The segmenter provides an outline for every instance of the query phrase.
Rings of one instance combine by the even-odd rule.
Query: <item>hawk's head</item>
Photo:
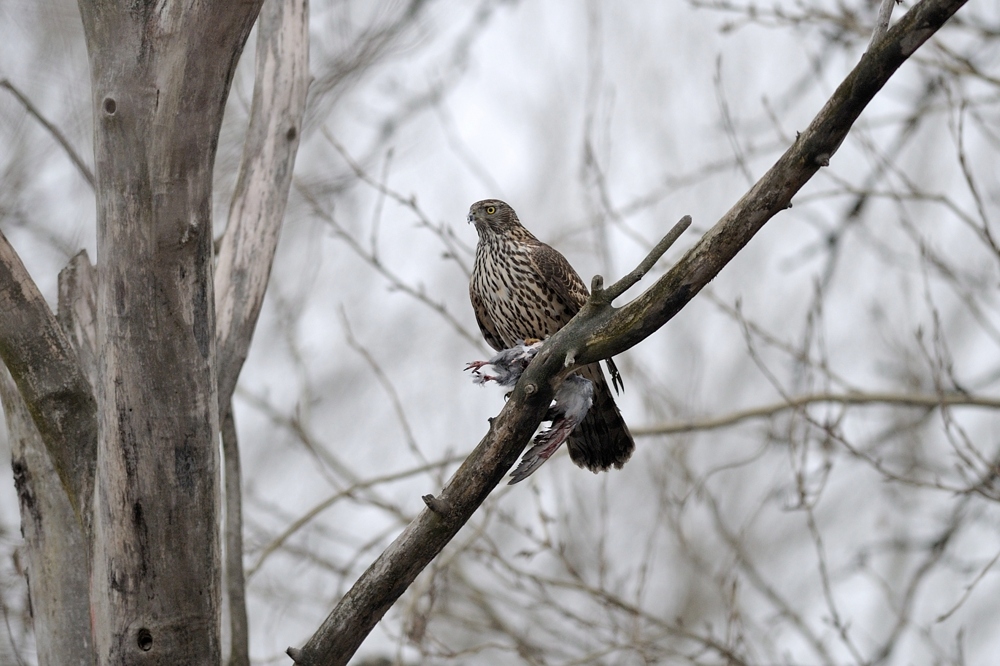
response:
[[[502,234],[521,227],[521,225],[515,212],[509,205],[502,201],[494,199],[487,199],[475,203],[471,206],[467,219],[469,223],[474,223],[481,239],[492,234]]]

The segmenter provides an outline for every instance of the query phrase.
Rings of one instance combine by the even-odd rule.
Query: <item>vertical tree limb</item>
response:
[[[278,241],[299,144],[309,82],[308,51],[308,0],[267,0],[261,9],[256,59],[256,77],[249,125],[238,179],[234,193],[226,231],[220,247],[215,281],[218,340],[218,373],[220,412],[230,400],[247,353],[263,300]]]
[[[97,272],[90,262],[86,251],[82,250],[60,271],[58,279],[58,301],[57,320],[76,352],[80,367],[91,387],[97,384]]]
[[[233,409],[230,401],[223,413],[221,424],[225,478],[225,583],[229,606],[230,647],[228,666],[249,666],[249,639],[245,592],[245,579],[243,563],[241,463]]]
[[[221,243],[215,277],[217,332],[218,401],[222,422],[223,453],[225,469],[225,525],[226,591],[229,605],[231,666],[249,666],[248,630],[243,562],[241,463],[231,399],[257,323],[278,242],[299,143],[310,77],[308,63],[308,0],[265,0],[259,16],[254,94],[239,175],[232,199],[226,231]]]

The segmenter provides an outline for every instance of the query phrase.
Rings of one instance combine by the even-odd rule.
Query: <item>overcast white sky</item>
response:
[[[846,4],[855,22],[740,21],[742,14],[677,2],[441,2],[431,2],[374,66],[324,94],[314,94],[273,281],[236,401],[246,477],[247,566],[254,566],[262,546],[304,511],[355,482],[470,451],[502,404],[501,391],[474,387],[461,368],[485,354],[468,301],[465,272],[476,237],[464,217],[472,201],[503,197],[536,235],[562,250],[587,282],[597,272],[612,280],[631,269],[679,217],[690,213],[695,224],[657,268],[657,276],[728,209],[802,130],[864,51],[875,10],[865,1],[772,3],[797,16]],[[670,324],[619,360],[627,388],[618,403],[633,428],[734,411],[818,391],[934,392],[941,378],[983,395],[1000,396],[998,259],[972,227],[981,217],[956,158],[960,135],[988,220],[997,221],[997,45],[965,29],[947,42],[992,76],[946,82],[929,97],[931,109],[894,154],[890,149],[931,79],[949,74],[931,48],[903,67],[867,111],[832,163]],[[655,616],[721,627],[729,611],[719,589],[732,582],[753,663],[822,663],[817,651],[752,581],[720,534],[716,508],[766,577],[842,664],[872,653],[892,630],[897,606],[931,539],[957,514],[955,494],[888,482],[848,445],[906,469],[961,485],[958,450],[967,442],[989,460],[997,455],[1000,422],[995,411],[956,410],[911,428],[914,413],[817,408],[807,420],[786,418],[674,438],[638,438],[638,452],[625,469],[594,477],[558,455],[525,483],[495,496],[494,514],[474,526],[502,558],[558,577],[562,571],[550,554],[517,560],[544,513],[563,516],[551,529],[591,574],[621,591]],[[268,559],[250,581],[253,656],[262,663],[282,663],[283,648],[303,642],[342,593],[443,481],[434,471],[340,501]],[[93,195],[60,148],[0,89],[0,225],[52,303],[58,269],[81,247],[96,257]],[[943,562],[918,586],[911,619],[888,664],[953,663],[959,633],[967,664],[986,664],[998,652],[996,571],[986,574],[959,611],[936,624],[999,549],[997,502],[977,499]],[[76,4],[0,0],[0,76],[18,85],[91,163],[88,70]],[[312,70],[321,84],[365,30],[396,18],[402,3],[312,2]],[[253,84],[252,36],[235,82],[218,152],[216,224],[225,218]],[[532,620],[564,625],[554,664],[581,659],[604,637],[540,610],[508,620],[530,634]],[[414,212],[355,180],[333,141],[457,240],[457,262]],[[393,609],[363,650],[417,659],[400,633],[423,597],[413,593]],[[487,643],[494,634],[461,626],[456,600],[429,630],[451,650]],[[17,503],[10,474],[0,475],[3,553],[17,547]],[[491,590],[509,587],[508,575],[463,554],[453,565]],[[835,607],[850,627],[850,642],[838,638],[818,567],[821,551],[829,566]],[[974,2],[960,12],[973,25],[1000,27],[998,7]],[[473,649],[460,663],[521,663],[512,649]],[[874,172],[878,192],[854,222],[846,215]],[[391,272],[389,279],[343,240],[343,232]],[[914,201],[899,192],[944,195],[952,206]],[[345,317],[356,342],[377,362],[383,381],[348,339]],[[393,279],[444,308],[450,320],[393,283]],[[971,107],[962,132],[952,111],[961,99]],[[303,193],[314,198],[342,232],[315,214]],[[641,663],[628,651],[610,653],[607,663]],[[814,426],[833,418],[840,440]],[[797,504],[803,492],[816,502],[812,515]],[[298,435],[281,422],[294,416],[303,426]]]

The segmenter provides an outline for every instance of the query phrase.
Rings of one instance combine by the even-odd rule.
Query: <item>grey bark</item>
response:
[[[96,405],[91,388],[79,365],[76,353],[44,299],[6,238],[0,232],[0,314],[0,356],[7,367],[38,430],[56,473],[69,495],[68,499],[78,521],[86,532],[90,525],[89,504],[93,492],[97,442]]]
[[[57,320],[76,352],[79,365],[90,386],[95,386],[97,378],[97,273],[90,262],[86,251],[80,251],[59,274],[58,285],[58,301]],[[96,457],[96,446],[94,452]]]
[[[90,541],[63,485],[44,440],[9,373],[5,369],[0,372],[0,399],[3,403],[11,446],[12,466],[19,502],[27,577],[34,626],[38,663],[43,666],[51,664],[92,665],[96,659],[91,632],[89,611]],[[96,278],[85,253],[79,253],[59,275],[59,323],[81,362],[80,366],[89,381],[93,382],[94,356]],[[91,453],[96,455],[96,408],[82,429],[86,443],[92,443]],[[91,512],[87,502],[86,516]],[[46,315],[43,320],[52,324]]]
[[[567,326],[550,338],[521,378],[500,414],[492,420],[489,432],[437,497],[425,497],[428,506],[365,572],[301,649],[289,648],[288,653],[297,664],[332,666],[346,664],[378,621],[430,561],[441,551],[513,465],[547,410],[557,383],[573,369],[619,354],[643,340],[671,319],[728,263],[773,216],[789,207],[793,195],[823,166],[827,166],[861,112],[901,64],[963,5],[966,0],[921,0],[869,50],[806,129],[780,159],[678,263],[645,292],[622,308],[612,307],[610,297],[620,290],[616,284],[604,292],[601,278],[595,278],[590,301]]]
[[[217,277],[221,325],[215,328],[210,207],[212,168],[221,118],[233,71],[261,2],[171,4],[123,9],[110,2],[81,2],[93,83],[100,276],[81,252],[60,275],[59,317],[53,316],[12,248],[0,234],[0,355],[13,374],[0,387],[11,430],[40,663],[218,663],[220,590],[218,418],[231,396],[257,320],[284,213],[308,87],[308,14],[305,0],[270,0],[261,20],[253,111]],[[239,463],[232,418],[227,419],[229,558],[235,664],[248,663],[240,530]],[[95,468],[100,463],[95,520]],[[90,586],[91,544],[94,549],[94,580]]]
[[[89,544],[45,446],[25,403],[6,369],[0,368],[0,394],[8,429],[15,485],[19,501],[26,571],[34,625],[37,656],[39,665],[92,666],[96,660],[90,631],[89,610]]]
[[[228,666],[249,666],[249,633],[245,591],[245,575],[243,565],[241,466],[234,415],[231,402],[223,412],[221,428],[225,474],[225,522],[226,526],[225,545],[225,583],[229,606],[229,629],[230,647]]]
[[[220,246],[215,282],[217,321],[218,408],[222,417],[222,433],[225,474],[225,583],[229,604],[230,666],[249,666],[249,655],[242,534],[241,463],[231,398],[259,316],[281,228],[299,142],[310,77],[308,66],[308,2],[304,0],[265,0],[259,17],[254,94],[241,164],[225,233]]]
[[[218,664],[221,658],[219,631],[220,588],[218,410],[216,386],[211,205],[212,171],[220,124],[235,65],[260,7],[260,1],[123,4],[97,0],[80,0],[91,69],[97,186],[98,284],[98,464],[92,604],[98,658],[101,664]]]
[[[268,0],[261,9],[257,46],[255,87],[240,173],[234,192],[225,234],[220,245],[215,284],[215,299],[218,316],[218,378],[220,413],[229,402],[248,350],[263,300],[278,240],[298,149],[309,81],[308,58],[308,0]]]
[[[11,374],[2,371],[0,390],[11,444],[12,468],[18,494],[27,574],[39,664],[94,664],[95,654],[90,630],[89,597],[91,503],[97,442],[96,403],[71,338],[66,335],[5,238],[0,233],[0,354]],[[60,275],[60,294],[72,290]],[[65,325],[73,325],[74,313],[66,312]]]

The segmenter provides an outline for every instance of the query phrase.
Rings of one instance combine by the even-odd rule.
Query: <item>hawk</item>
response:
[[[544,339],[562,328],[585,304],[589,293],[581,278],[561,254],[535,237],[522,225],[513,209],[503,201],[491,199],[477,202],[471,206],[467,221],[474,223],[479,237],[470,285],[470,297],[479,327],[487,343],[497,351],[513,347],[526,339]],[[614,401],[611,391],[599,364],[595,363],[579,369],[577,374],[593,383],[593,405],[567,440],[570,457],[577,465],[595,472],[622,467],[634,451],[634,441]],[[609,358],[608,369],[616,383],[620,382],[617,369]]]

